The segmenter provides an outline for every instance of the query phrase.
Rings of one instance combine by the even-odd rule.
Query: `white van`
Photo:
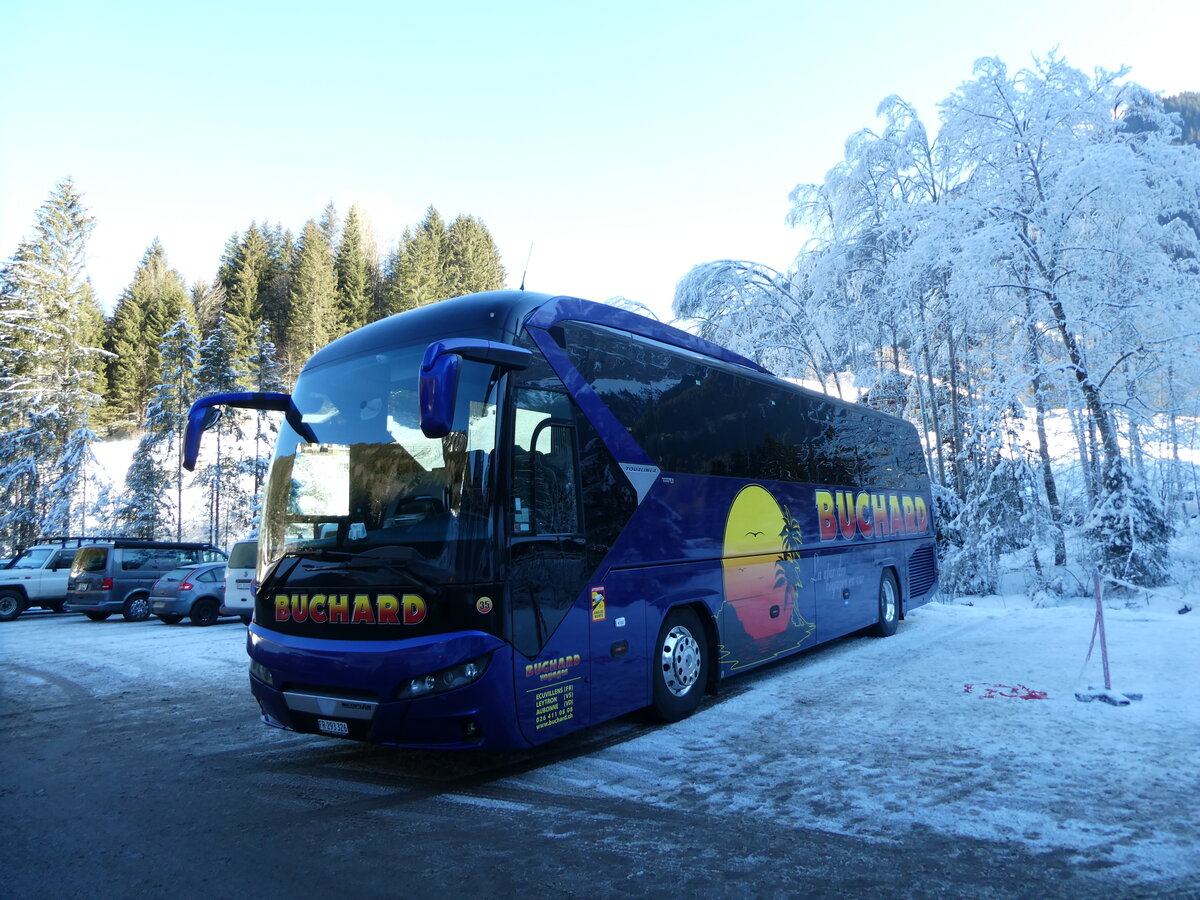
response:
[[[239,615],[244,624],[249,624],[252,618],[254,607],[254,600],[251,587],[255,573],[257,557],[257,540],[252,538],[237,542],[233,545],[227,562],[225,578],[225,598],[219,612],[224,615]]]

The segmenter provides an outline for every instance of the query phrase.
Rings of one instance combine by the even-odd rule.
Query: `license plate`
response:
[[[347,736],[349,731],[348,723],[341,721],[318,718],[317,722],[319,731],[326,734],[341,736]]]
[[[235,582],[239,588],[249,588],[252,580],[246,579],[239,579]]]
[[[76,592],[87,592],[89,585],[85,582],[78,582],[75,588]]]

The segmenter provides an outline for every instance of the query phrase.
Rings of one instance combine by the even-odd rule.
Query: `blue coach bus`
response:
[[[248,637],[251,687],[267,724],[293,730],[413,748],[524,748],[644,707],[666,722],[685,717],[726,677],[865,628],[890,636],[907,610],[930,599],[937,578],[931,493],[916,430],[904,421],[794,386],[735,353],[651,319],[575,298],[499,290],[448,300],[367,325],[314,354],[290,394],[229,394],[200,399],[191,410],[185,465],[194,466],[201,435],[221,405],[283,411],[285,416],[264,494],[254,618]]]

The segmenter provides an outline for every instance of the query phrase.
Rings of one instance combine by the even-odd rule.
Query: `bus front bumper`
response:
[[[465,632],[401,641],[375,642],[320,641],[279,635],[252,624],[246,645],[251,659],[250,685],[266,724],[293,731],[360,740],[376,744],[425,749],[509,749],[530,746],[517,727],[512,672],[512,649],[505,642],[481,632]],[[405,698],[408,684],[479,658],[486,658],[486,667],[475,680],[449,691]]]

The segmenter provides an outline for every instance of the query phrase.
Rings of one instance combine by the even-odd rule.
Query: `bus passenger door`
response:
[[[510,455],[508,598],[516,665],[514,673],[518,720],[524,736],[537,744],[590,723],[588,684],[589,660],[585,584],[588,573],[585,540],[581,531],[580,487],[577,444],[568,396],[556,391],[520,387],[514,392],[513,431]]]
[[[603,721],[647,706],[650,701],[650,676],[647,642],[654,638],[647,635],[647,594],[653,591],[651,575],[644,569],[610,571],[602,584],[589,585],[590,604],[591,708],[594,721]]]

